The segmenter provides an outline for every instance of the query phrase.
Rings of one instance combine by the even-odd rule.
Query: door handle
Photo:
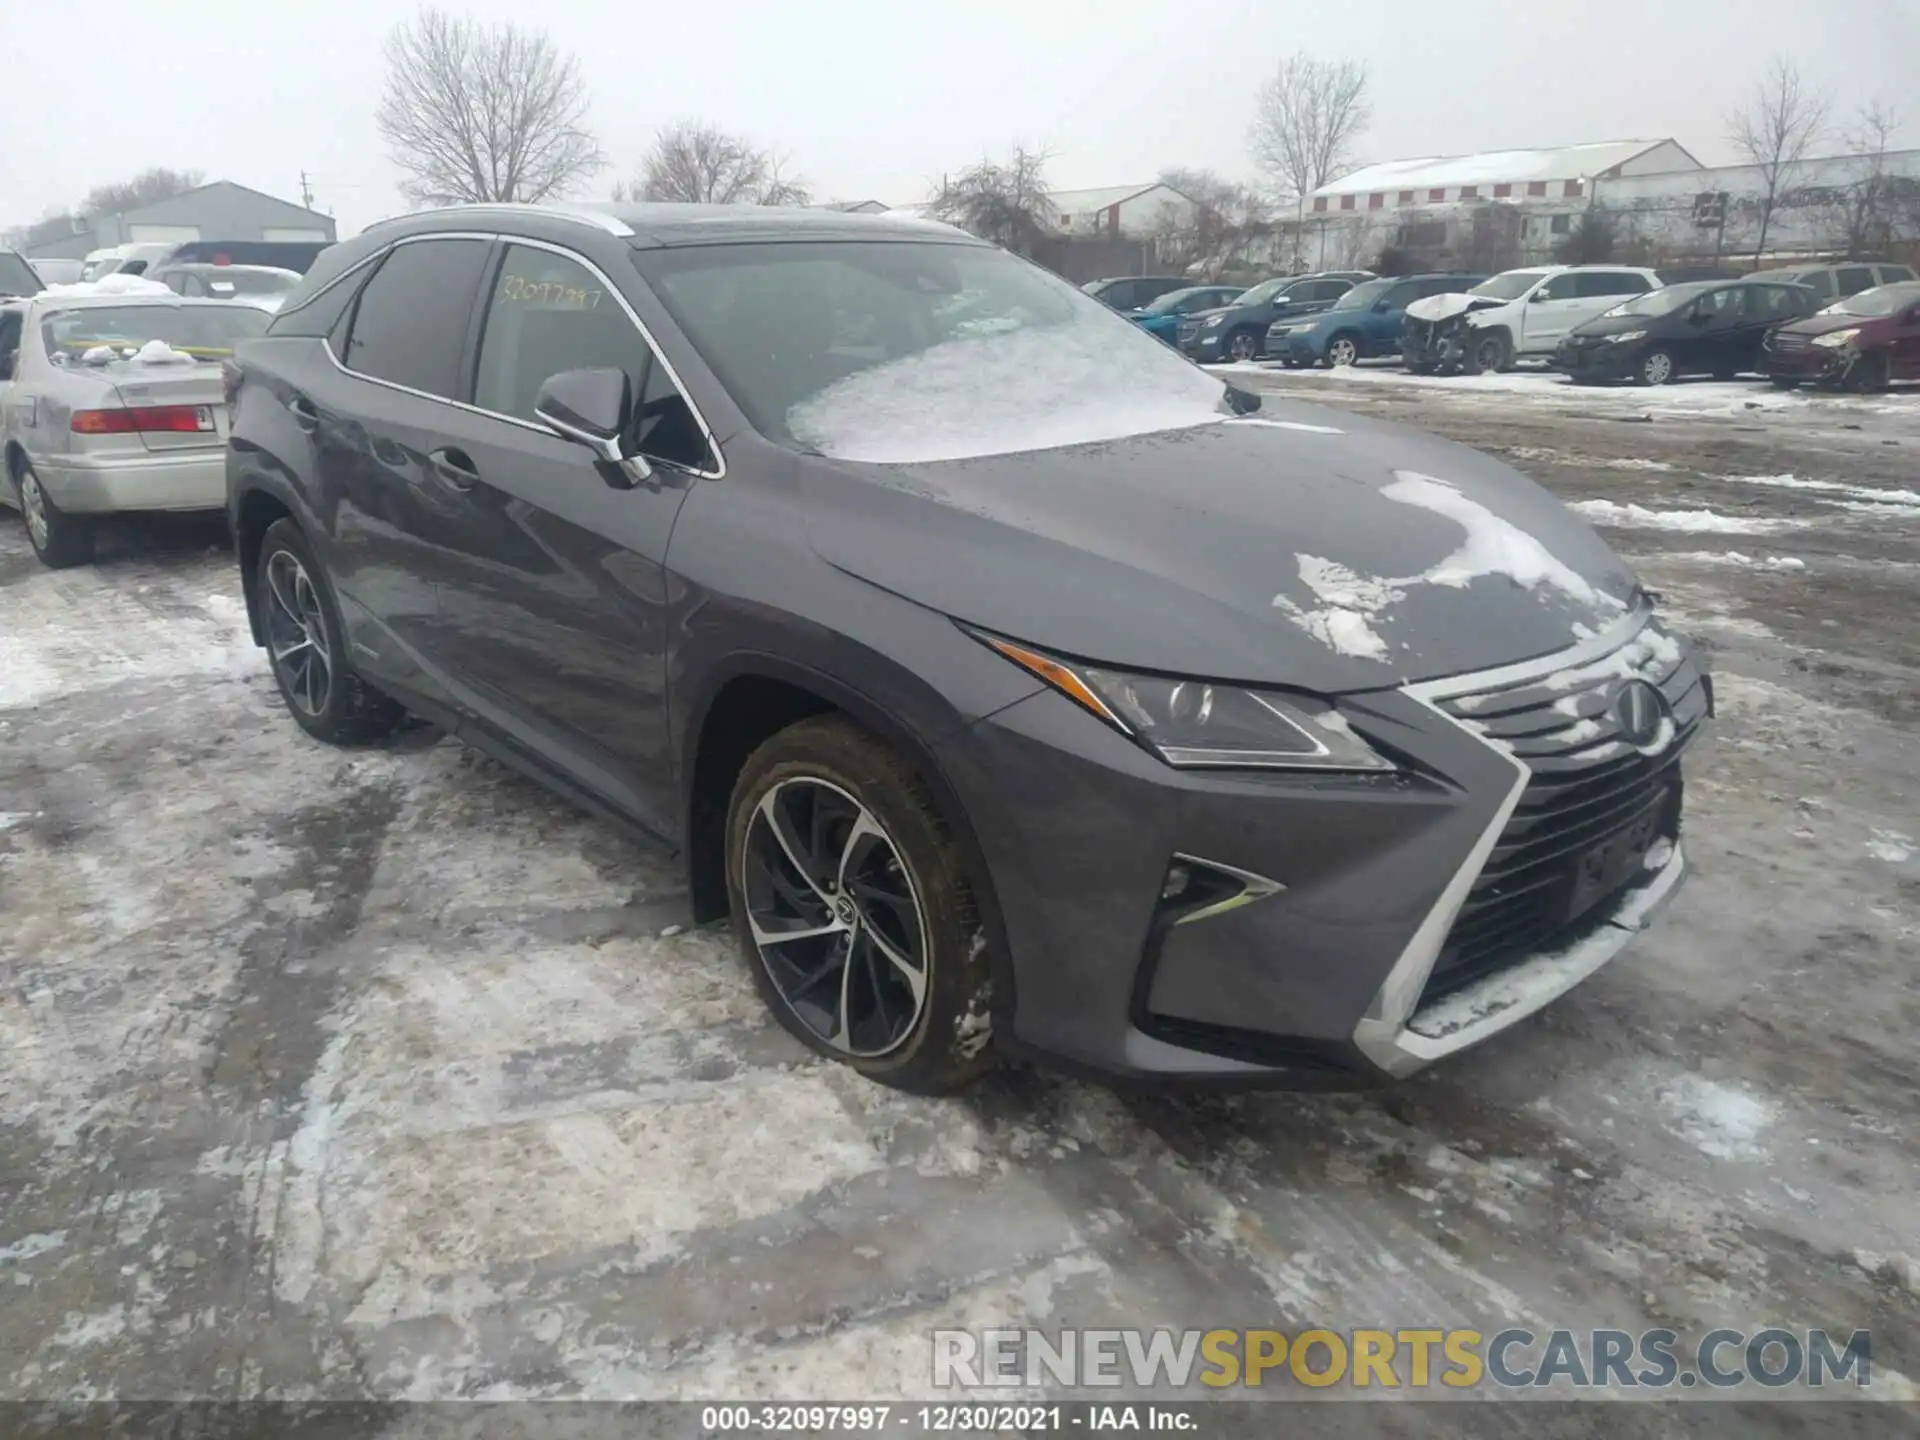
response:
[[[463,493],[469,491],[480,478],[477,470],[463,451],[447,446],[430,453],[429,459],[434,476],[449,489]]]
[[[299,429],[311,433],[318,428],[320,418],[318,412],[305,397],[295,394],[285,402]]]

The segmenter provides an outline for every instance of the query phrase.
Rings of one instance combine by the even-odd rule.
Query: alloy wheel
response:
[[[310,716],[318,716],[325,709],[331,694],[334,668],[318,592],[298,557],[284,549],[273,552],[266,567],[267,592],[266,619],[268,647],[272,663],[290,702]]]
[[[753,940],[767,975],[789,1009],[827,1046],[859,1058],[874,1058],[894,1050],[914,1034],[928,1001],[930,936],[916,887],[891,835],[867,807],[842,788],[813,777],[794,777],[775,784],[756,804],[741,850],[741,887]]]
[[[1349,338],[1341,337],[1331,342],[1327,353],[1330,366],[1337,368],[1352,365],[1357,359],[1357,345]]]
[[[1233,360],[1240,362],[1248,362],[1256,357],[1259,347],[1253,335],[1245,331],[1234,334],[1229,343],[1229,352]]]
[[[19,477],[19,492],[26,526],[36,547],[43,550],[49,545],[49,529],[44,499],[36,478],[30,470]]]

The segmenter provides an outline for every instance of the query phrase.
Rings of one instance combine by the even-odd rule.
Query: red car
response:
[[[1769,335],[1762,349],[1762,366],[1776,387],[1793,388],[1804,382],[1837,386],[1860,392],[1882,390],[1893,379],[1920,379],[1920,281],[1907,281],[1864,290],[1810,316],[1779,327]]]

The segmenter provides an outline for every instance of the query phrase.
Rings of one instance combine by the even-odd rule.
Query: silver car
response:
[[[195,262],[177,263],[168,262],[146,272],[146,277],[182,295],[247,302],[275,311],[290,291],[300,283],[302,276],[296,271],[271,266],[227,265]]]
[[[43,562],[54,568],[84,563],[93,556],[93,517],[118,512],[217,509],[225,504],[225,448],[228,425],[220,365],[238,341],[260,335],[272,317],[254,306],[157,294],[66,295],[54,293],[0,303],[0,447],[4,447],[5,479],[0,498],[22,510],[32,547]]]

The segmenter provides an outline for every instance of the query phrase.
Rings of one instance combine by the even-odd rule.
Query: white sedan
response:
[[[135,511],[219,509],[224,506],[227,417],[220,365],[238,341],[262,334],[271,316],[255,306],[180,297],[156,286],[101,293],[88,286],[71,286],[0,304],[0,444],[5,454],[0,499],[21,509],[33,550],[53,568],[85,563],[92,557],[94,516]]]

